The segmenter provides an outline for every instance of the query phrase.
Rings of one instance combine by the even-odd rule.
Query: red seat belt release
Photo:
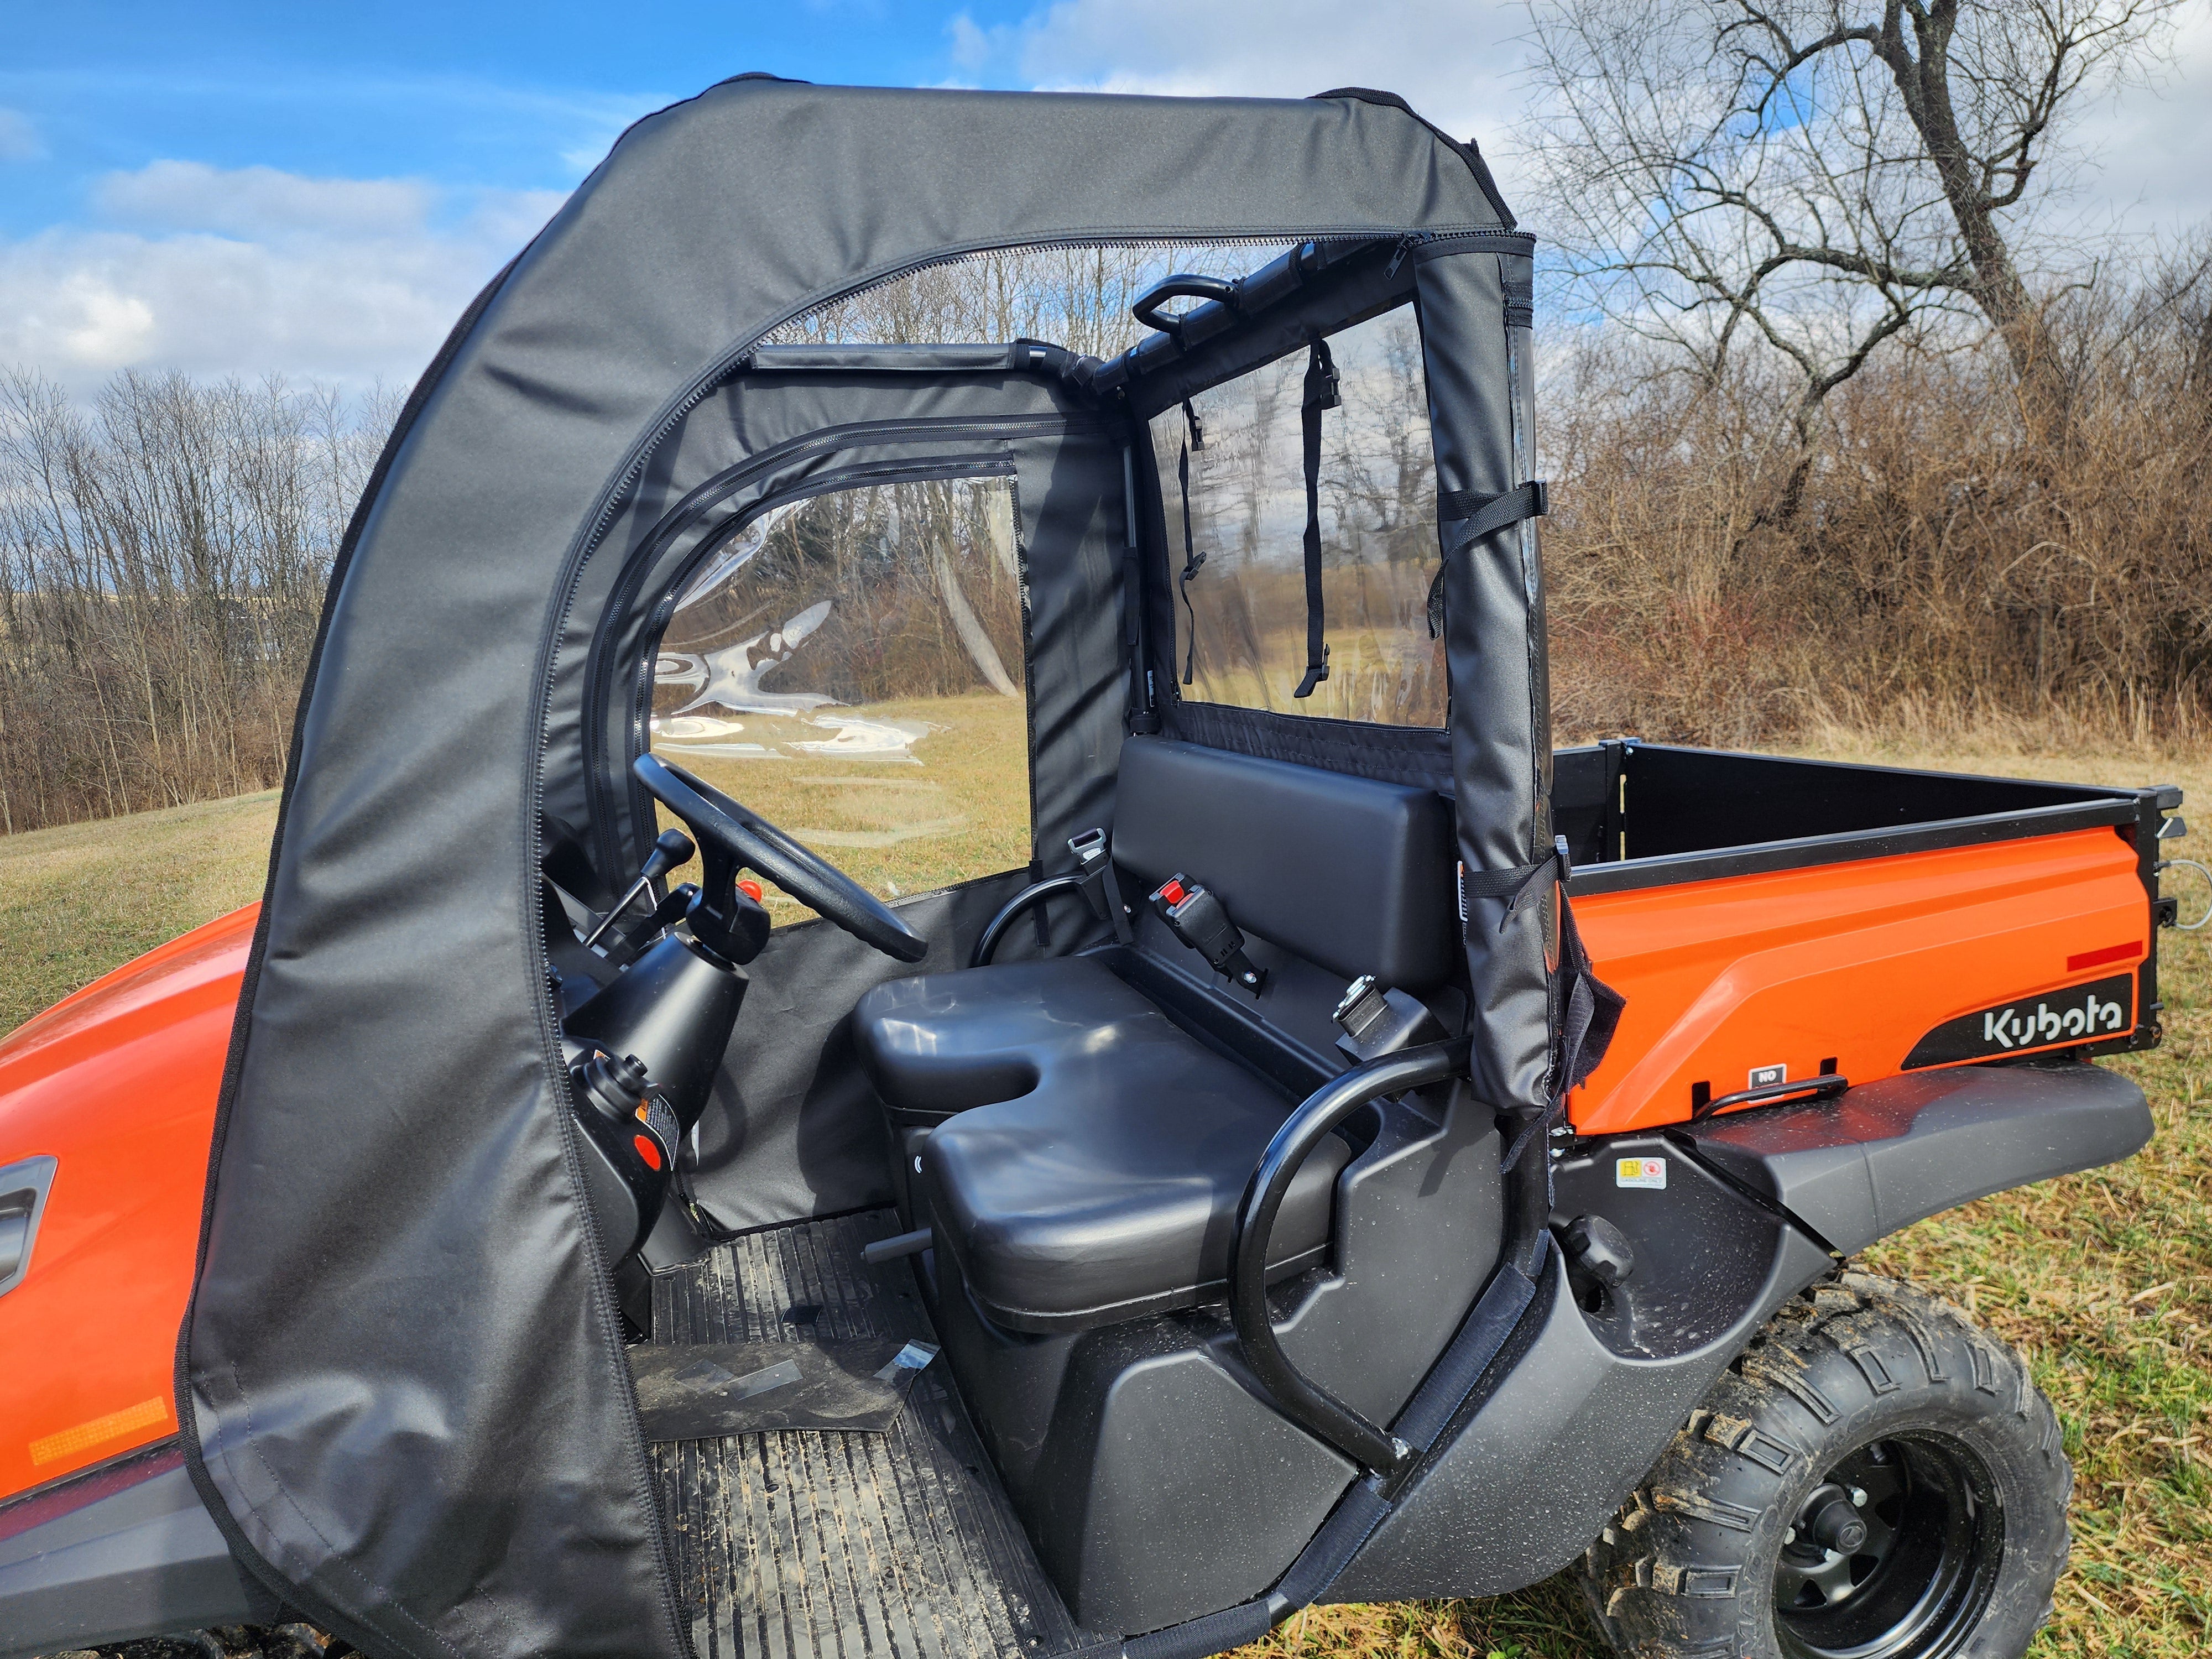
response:
[[[1153,908],[1180,941],[1197,951],[1215,971],[1227,975],[1256,995],[1265,982],[1266,971],[1255,966],[1243,953],[1244,937],[1229,916],[1219,898],[1179,872],[1149,896]]]

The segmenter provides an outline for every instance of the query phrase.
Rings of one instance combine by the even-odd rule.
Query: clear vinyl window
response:
[[[1304,349],[1193,398],[1200,447],[1180,405],[1154,416],[1151,427],[1165,509],[1181,696],[1191,701],[1404,726],[1442,726],[1447,704],[1443,642],[1431,637],[1427,596],[1438,567],[1436,485],[1419,333],[1413,308],[1404,305],[1328,337],[1340,385],[1341,406],[1324,411],[1317,495],[1330,676],[1302,701],[1292,695],[1305,674],[1307,623],[1303,546],[1307,513],[1301,409],[1309,355]],[[1187,455],[1190,544],[1186,550],[1181,471]]]
[[[654,662],[650,745],[817,849],[872,890],[892,898],[1029,865],[1031,844],[1024,593],[1011,480],[997,477],[868,486],[774,507],[707,558],[678,595]],[[768,905],[779,926],[813,913],[771,888]]]

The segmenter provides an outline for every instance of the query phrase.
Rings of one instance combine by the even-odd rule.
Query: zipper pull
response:
[[[1385,272],[1386,280],[1395,276],[1407,252],[1413,247],[1428,239],[1426,234],[1408,234],[1401,236]]]

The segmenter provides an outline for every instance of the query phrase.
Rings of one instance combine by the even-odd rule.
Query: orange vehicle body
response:
[[[1581,1135],[1604,1135],[1686,1121],[1698,1084],[1716,1099],[1747,1088],[1756,1072],[1781,1066],[1789,1079],[1814,1078],[1826,1068],[1858,1085],[1898,1074],[1918,1040],[1940,1024],[1999,1004],[2130,973],[2148,951],[2150,915],[2135,848],[2111,828],[1580,896],[1574,901],[1575,917],[1599,975],[1627,999],[1608,1056],[1569,1100],[1569,1118]],[[2132,1030],[2138,1015],[2131,989],[2120,1031]],[[2019,1044],[2021,1054],[2081,1042]]]
[[[252,905],[180,937],[76,993],[0,1041],[0,1143],[14,1156],[52,1155],[57,1163],[27,1273],[0,1302],[0,1499],[175,1434],[172,1379],[177,1334],[191,1286],[213,1121],[239,994],[258,908]]]
[[[1743,1087],[1753,1068],[1783,1066],[1790,1079],[1816,1074],[1825,1061],[1855,1083],[1895,1074],[1918,1037],[1942,1021],[1995,1004],[2109,976],[2141,961],[2150,923],[2134,848],[2111,829],[1580,896],[1576,914],[1600,974],[1628,999],[1608,1059],[1569,1102],[1574,1126],[1588,1136],[1649,1128],[1688,1119],[1696,1083],[1717,1097]],[[175,1433],[171,1382],[175,1338],[191,1289],[213,1118],[257,906],[179,938],[72,996],[0,1042],[0,1146],[58,1161],[30,1272],[0,1303],[0,1355],[40,1357],[41,1363],[0,1365],[0,1500]]]

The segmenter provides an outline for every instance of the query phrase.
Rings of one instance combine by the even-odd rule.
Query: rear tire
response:
[[[1845,1272],[1788,1303],[1718,1382],[1584,1558],[1580,1577],[1601,1629],[1624,1659],[2019,1659],[2049,1612],[2070,1540],[2065,1516],[2073,1479],[2056,1415],[2017,1353],[1948,1304],[1896,1280]]]

